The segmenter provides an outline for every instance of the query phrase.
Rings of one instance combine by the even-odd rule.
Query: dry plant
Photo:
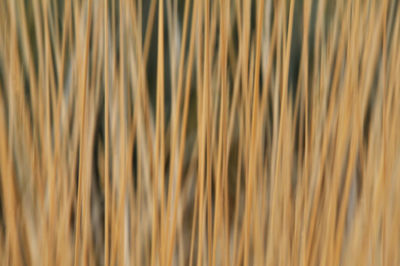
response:
[[[400,265],[400,6],[398,0],[111,0],[0,0],[0,265],[331,265]]]

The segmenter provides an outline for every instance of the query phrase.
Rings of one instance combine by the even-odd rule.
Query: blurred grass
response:
[[[399,4],[397,0],[339,1],[315,0],[257,1],[235,0],[96,1],[2,0],[0,7],[0,265],[344,265],[400,265],[398,251],[400,236],[399,180],[400,142],[400,79],[400,27]]]

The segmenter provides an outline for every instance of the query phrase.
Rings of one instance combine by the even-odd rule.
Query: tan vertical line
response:
[[[109,44],[108,35],[109,37],[108,28],[108,0],[104,0],[104,85],[105,103],[104,101],[105,109],[105,118],[104,116],[105,124],[105,152],[105,167],[104,165],[105,171],[104,179],[105,189],[105,225],[104,232],[105,236],[104,259],[104,265],[107,266],[109,265],[109,212],[110,205],[109,204],[110,199],[109,196],[109,130],[109,120],[108,116],[109,110],[109,79],[108,75],[109,67],[109,62],[108,53],[109,47],[108,42]]]
[[[120,143],[120,172],[119,195],[117,209],[117,231],[116,236],[117,238],[116,245],[118,249],[118,264],[125,264],[127,260],[125,252],[126,250],[124,239],[128,236],[125,231],[124,214],[127,215],[124,211],[126,194],[127,178],[127,150],[126,152],[127,145],[126,141],[127,137],[126,128],[127,130],[126,119],[127,121],[125,94],[125,48],[125,28],[124,26],[125,20],[123,0],[119,0],[119,55],[120,59],[119,74],[119,107],[120,135],[119,139]]]
[[[80,241],[81,231],[80,233],[82,210],[82,189],[85,191],[85,188],[82,188],[84,184],[83,178],[90,178],[83,176],[84,162],[83,156],[84,156],[85,135],[86,105],[85,106],[86,98],[86,91],[88,66],[87,65],[89,54],[89,44],[91,29],[90,22],[91,24],[91,0],[89,0],[88,5],[88,15],[87,20],[86,31],[85,48],[83,56],[82,73],[79,80],[79,85],[81,104],[82,117],[81,121],[80,134],[79,157],[78,195],[77,202],[76,216],[75,237],[75,259],[74,266],[78,265],[79,256],[78,256],[80,245]],[[87,210],[83,210],[83,221],[86,221]]]
[[[164,134],[164,13],[163,0],[159,0],[158,21],[158,36],[157,59],[157,88],[156,111],[156,133],[155,156],[155,161],[153,175],[153,221],[152,230],[151,265],[158,265],[157,260],[161,264],[163,264],[164,247],[162,243],[157,243],[160,239],[160,235],[162,231],[163,224],[162,221],[164,214]],[[161,192],[160,198],[161,206],[158,206],[159,194]],[[159,220],[158,212],[158,208],[160,208],[161,214]],[[161,181],[161,190],[159,186],[159,181]]]

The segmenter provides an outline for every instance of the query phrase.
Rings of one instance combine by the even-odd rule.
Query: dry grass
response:
[[[79,0],[0,0],[0,265],[400,265],[400,5],[398,0],[258,0],[170,0],[166,1],[118,0],[113,1]]]

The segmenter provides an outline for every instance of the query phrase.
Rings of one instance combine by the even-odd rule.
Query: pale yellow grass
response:
[[[400,265],[400,4],[395,0],[282,0],[185,0],[151,1],[131,0],[99,1],[91,0],[51,1],[1,0],[0,8],[0,265],[379,265]]]

